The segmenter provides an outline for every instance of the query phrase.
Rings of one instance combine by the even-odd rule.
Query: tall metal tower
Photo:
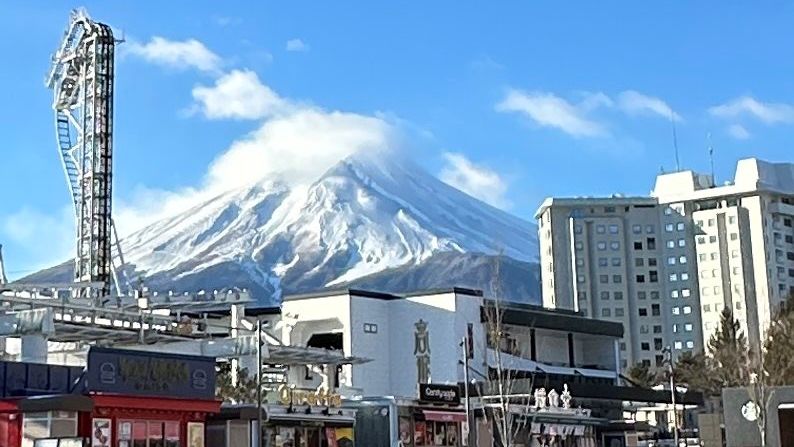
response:
[[[75,280],[81,282],[99,282],[105,284],[101,291],[103,295],[109,295],[112,277],[112,248],[111,191],[112,179],[114,57],[115,42],[111,28],[107,25],[93,21],[84,10],[76,10],[71,13],[69,24],[60,46],[53,58],[52,66],[46,84],[54,93],[56,140],[74,205],[76,221],[76,237]]]

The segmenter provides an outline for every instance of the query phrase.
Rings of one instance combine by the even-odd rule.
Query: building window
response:
[[[690,306],[686,305],[688,306],[683,306],[683,313],[686,314],[684,315],[691,314],[691,306]]]
[[[617,300],[623,300],[623,292],[621,291],[615,291],[614,294],[614,299]]]
[[[635,234],[641,234],[642,232],[642,226],[640,225],[633,225],[632,228],[632,232]]]
[[[597,249],[600,251],[602,251],[606,250],[606,242],[602,241],[601,241],[597,243]]]
[[[686,256],[680,256],[678,260],[679,263],[681,264],[685,264],[687,263],[687,259]]]
[[[678,222],[680,223],[677,223],[676,227],[678,231],[683,231],[685,228],[685,224],[682,222]]]
[[[611,225],[610,224],[609,229],[610,234],[618,234],[618,226],[616,225]]]
[[[714,293],[714,295],[719,295],[721,293],[721,289],[720,286],[715,286],[713,287]]]
[[[654,349],[658,351],[663,349],[663,340],[660,338],[654,338]]]
[[[708,219],[708,225],[709,227],[713,227],[715,224],[715,219]]]
[[[644,291],[639,291],[638,293],[637,291],[637,296],[638,300],[645,300],[646,298],[646,292]]]
[[[650,298],[653,300],[658,300],[660,296],[660,292],[658,291],[651,291],[650,294]]]
[[[707,257],[705,253],[700,253],[698,256],[700,262],[706,261],[706,259]]]
[[[608,275],[600,275],[599,278],[599,282],[602,284],[607,284],[608,282]]]
[[[641,350],[645,351],[649,351],[650,349],[650,344],[646,342],[642,342],[641,345]]]
[[[648,250],[654,250],[656,249],[655,238],[647,238],[646,241]]]
[[[658,304],[653,304],[651,308],[653,317],[654,316],[660,316],[660,305]]]
[[[587,293],[584,291],[580,291],[576,293],[579,300],[586,300],[587,298]]]
[[[577,282],[580,283],[584,283],[586,280],[585,276],[583,275],[577,275]],[[549,286],[552,287],[553,287],[552,283],[550,282]]]
[[[649,267],[653,267],[657,265],[657,261],[656,258],[648,258],[648,265]]]
[[[687,342],[686,340],[686,346],[689,350],[690,349],[694,348],[694,342],[692,340],[688,340]]]
[[[655,229],[654,225],[646,225],[646,233],[649,234],[653,234],[655,233]]]
[[[675,265],[676,263],[676,258],[673,256],[669,257],[668,256],[667,263],[669,265]]]
[[[46,412],[31,412],[25,413],[22,417],[22,445],[33,445],[35,440],[39,439],[65,437],[73,437],[77,436],[77,413],[66,411],[48,411]]]
[[[645,283],[645,276],[641,274],[637,275],[636,276],[635,281],[638,283]]]
[[[617,267],[621,266],[621,258],[615,257],[611,259],[611,264],[613,267]]]
[[[680,275],[681,282],[682,281],[687,281],[689,278],[689,274],[686,272],[682,272]]]
[[[623,317],[624,315],[624,309],[622,308],[615,308],[615,317]]]
[[[672,208],[668,207],[665,207],[664,212],[665,215],[671,215],[672,213]]]
[[[625,342],[621,342],[619,343],[620,351],[626,351],[626,344]]]
[[[679,315],[680,313],[680,308],[676,306],[674,307],[672,307],[671,311],[673,315]]]
[[[607,213],[615,213],[616,210],[615,207],[611,206],[607,206],[609,207],[604,207],[604,212]]]
[[[642,250],[642,242],[634,242],[633,244],[634,250]]]
[[[715,243],[717,241],[717,237],[712,235],[713,236],[709,236],[709,243]]]
[[[644,259],[642,258],[635,258],[635,267],[640,267],[644,266]]]
[[[655,357],[656,367],[660,367],[663,366],[664,362],[664,356],[662,355],[655,355]]]
[[[600,294],[600,299],[603,300],[609,300],[610,294],[608,291],[601,291]]]
[[[613,283],[620,284],[618,283],[622,283],[622,276],[620,275],[613,275]]]
[[[706,313],[711,312],[711,308],[710,304],[705,304],[704,303],[703,308],[704,313]]]
[[[679,296],[679,291],[677,290],[672,290],[670,293],[671,298],[678,298]]]
[[[737,301],[733,304],[735,304],[735,309],[737,310],[741,310],[742,308],[742,303],[739,301]]]
[[[675,341],[674,344],[674,349],[678,350],[682,349],[682,342],[680,341]]]
[[[698,244],[704,244],[706,243],[706,239],[705,236],[698,236],[697,241]]]
[[[583,228],[582,226],[577,224],[577,225],[574,226],[574,230],[575,234],[580,234],[583,232]]]
[[[729,216],[728,219],[728,223],[730,224],[734,224],[736,220],[736,217],[734,216]]]
[[[653,328],[653,333],[656,334],[661,334],[662,332],[662,326],[660,325],[654,325]]]
[[[692,323],[685,323],[684,326],[684,331],[687,332],[692,332],[693,328],[693,327]]]
[[[580,251],[583,250],[583,243],[581,242],[576,242],[575,245],[575,249]]]
[[[600,234],[604,234],[605,232],[605,226],[603,225],[597,225],[596,230],[597,233]]]
[[[666,244],[667,248],[675,248],[675,241],[673,240],[667,240]]]
[[[683,288],[681,292],[682,297],[687,298],[691,296],[691,292],[690,289],[686,288]]]
[[[604,257],[600,257],[598,260],[598,264],[600,267],[604,267],[608,266],[608,259]]]
[[[367,333],[371,333],[375,334],[378,333],[378,326],[377,324],[369,323],[364,323],[363,328],[364,332]]]
[[[615,251],[619,250],[620,248],[620,243],[616,241],[612,241],[611,243],[610,241],[610,248]]]
[[[685,247],[686,243],[685,239],[678,239],[678,247]]]
[[[678,276],[676,273],[673,273],[669,274],[669,280],[670,282],[674,282],[678,281]]]
[[[665,231],[668,232],[673,232],[674,230],[674,225],[671,223],[669,223],[665,225]]]
[[[639,316],[643,317],[647,316],[647,308],[639,308],[638,310]]]
[[[604,308],[602,309],[601,310],[601,316],[604,317],[611,317],[611,310],[608,308]]]
[[[672,332],[674,333],[678,333],[678,326],[679,328],[678,324],[673,324],[672,327]]]
[[[710,256],[710,260],[715,261],[718,259],[718,254],[715,252],[711,252],[709,256]]]
[[[738,239],[738,234],[736,233],[730,233],[730,240],[734,241]]]

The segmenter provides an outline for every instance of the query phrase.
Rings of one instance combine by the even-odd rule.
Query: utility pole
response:
[[[469,385],[469,376],[468,372],[469,366],[469,339],[468,334],[462,338],[463,365],[464,377],[464,400],[467,428],[467,445],[470,447],[474,447],[477,445],[474,441],[474,425],[472,421],[470,404]]]
[[[678,418],[677,419],[676,402],[675,389],[674,374],[672,352],[670,346],[666,346],[663,351],[667,356],[668,365],[669,369],[670,380],[671,398],[671,402],[673,410],[673,430],[675,447],[679,447]]]
[[[257,356],[257,388],[256,392],[257,406],[257,440],[256,447],[263,447],[263,428],[262,405],[262,335],[262,321],[260,316],[257,320],[256,330]]]

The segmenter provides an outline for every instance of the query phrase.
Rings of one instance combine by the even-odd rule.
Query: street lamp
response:
[[[668,344],[662,351],[665,355],[665,361],[669,368],[670,387],[671,397],[671,401],[673,412],[673,426],[674,442],[676,447],[680,447],[679,446],[678,421],[676,407],[675,385],[672,352],[671,348]]]

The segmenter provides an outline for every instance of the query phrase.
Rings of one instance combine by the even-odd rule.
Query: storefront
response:
[[[3,396],[0,406],[0,446],[53,447],[85,445],[93,447],[204,447],[206,415],[218,413],[220,404],[215,398],[215,362],[213,358],[175,355],[100,348],[90,348],[87,369],[51,365],[5,362],[0,365],[0,386]]]
[[[282,391],[268,396],[265,401],[278,400],[278,403],[263,404],[261,417],[264,427],[264,447],[352,447],[354,443],[355,410],[340,407],[341,401],[339,395],[282,387]],[[211,416],[207,422],[207,445],[214,447],[256,447],[257,427],[259,416],[255,405],[230,405],[224,404],[219,414]]]

